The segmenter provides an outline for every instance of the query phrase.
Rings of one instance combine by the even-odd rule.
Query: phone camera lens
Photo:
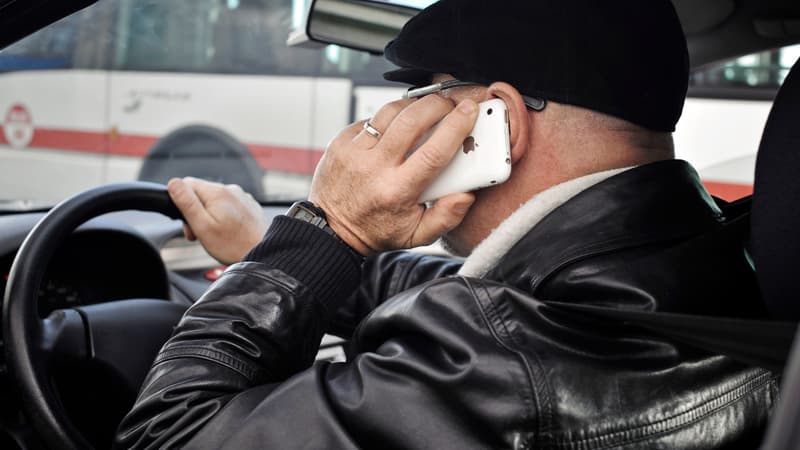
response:
[[[493,109],[491,108],[490,107],[487,111],[487,115],[491,115],[493,113]]]

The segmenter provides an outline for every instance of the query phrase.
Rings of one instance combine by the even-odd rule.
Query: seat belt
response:
[[[761,367],[781,374],[787,361],[798,327],[796,322],[717,317],[652,311],[630,310],[582,304],[558,302],[546,302],[551,306],[613,320],[628,326],[635,326],[678,341],[698,349],[717,354],[722,354],[744,363]],[[751,197],[746,197],[735,202],[729,203],[716,199],[726,218],[723,228],[712,233],[727,233],[735,236],[743,242],[743,249],[749,232]]]
[[[791,322],[729,318],[648,311],[618,309],[591,305],[557,302],[546,302],[552,307],[616,321],[624,325],[638,327],[678,341],[698,349],[717,354],[722,354],[749,365],[759,366],[777,373],[782,373],[788,357],[798,327],[797,323]]]

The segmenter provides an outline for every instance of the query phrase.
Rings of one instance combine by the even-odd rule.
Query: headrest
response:
[[[775,99],[767,121],[757,155],[751,223],[752,254],[762,295],[768,309],[774,318],[795,321],[800,319],[800,64],[795,63]]]

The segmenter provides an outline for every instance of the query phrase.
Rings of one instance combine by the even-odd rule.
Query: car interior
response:
[[[0,448],[107,448],[119,422],[131,406],[154,357],[187,307],[197,300],[214,279],[212,271],[182,270],[164,264],[164,252],[181,232],[180,215],[161,183],[134,182],[102,186],[80,193],[52,208],[26,208],[24,212],[0,214],[0,267],[8,277],[0,285],[4,291],[2,317],[4,361],[0,362],[0,385],[4,401],[0,413]],[[772,414],[761,448],[767,449],[795,449],[800,441],[800,404],[794,400],[800,393],[800,340],[795,338],[800,311],[793,259],[800,251],[800,211],[795,206],[800,199],[800,153],[795,151],[800,145],[800,64],[795,64],[774,100],[757,155],[754,195],[729,204],[720,201],[731,222],[731,232],[740,233],[753,260],[763,300],[771,314],[771,321],[699,317],[673,314],[624,312],[572,305],[555,306],[642,327],[699,348],[783,373],[781,399]],[[687,35],[692,68],[756,51],[800,42],[800,3],[790,0],[673,0]],[[97,0],[30,1],[0,0],[0,48],[91,4]],[[345,29],[320,34],[310,14],[305,30],[289,39],[296,45],[343,44],[377,54],[415,9],[392,6],[395,16],[374,39],[358,38],[356,47]],[[313,3],[352,4],[386,11],[366,0],[317,0]],[[264,205],[265,213],[271,217],[282,213],[286,206]]]

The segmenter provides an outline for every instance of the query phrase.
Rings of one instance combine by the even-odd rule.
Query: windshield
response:
[[[287,201],[306,197],[313,171],[328,140],[350,122],[368,116],[383,102],[401,97],[402,88],[384,83],[381,74],[392,67],[380,57],[331,46],[317,49],[287,47],[285,43],[291,29],[301,25],[309,0],[101,0],[95,5],[62,20],[0,51],[0,206],[54,202],[80,191],[104,183],[139,180],[164,183],[173,176],[191,176],[240,185],[263,201]]]
[[[171,177],[190,176],[240,185],[261,201],[289,202],[306,197],[313,172],[328,141],[349,123],[372,116],[382,104],[400,98],[405,87],[383,81],[382,73],[394,68],[381,57],[333,46],[318,48],[286,47],[289,33],[302,25],[311,0],[101,0],[93,6],[64,19],[0,51],[0,212],[42,208],[88,188],[107,183],[140,180],[166,183]],[[752,191],[754,157],[773,96],[800,52],[800,45],[760,52],[702,68],[692,74],[688,99],[675,134],[676,157],[692,162],[713,194],[732,200]],[[433,0],[385,0],[406,6],[425,7]]]

